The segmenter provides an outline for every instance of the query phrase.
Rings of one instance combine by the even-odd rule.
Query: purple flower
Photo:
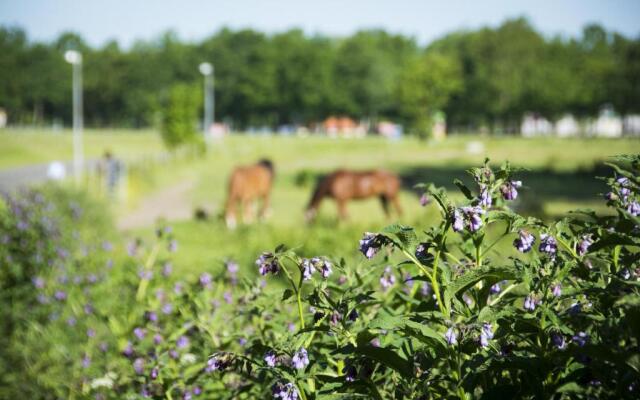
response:
[[[178,244],[176,240],[175,239],[171,239],[168,245],[168,251],[171,252],[176,252],[178,248]]]
[[[93,338],[91,337],[95,337],[96,333],[94,329],[90,328],[88,328],[86,333],[88,337]]]
[[[467,222],[467,227],[470,232],[475,232],[479,230],[482,226],[483,222],[480,216],[485,214],[485,210],[478,206],[469,206],[465,207],[462,207],[461,210]]]
[[[195,386],[192,390],[192,391],[194,395],[199,396],[202,392],[202,388],[198,386]]]
[[[448,344],[453,345],[457,344],[457,334],[453,327],[450,327],[446,332],[445,334],[445,338]]]
[[[456,232],[461,232],[464,228],[464,222],[462,213],[458,209],[454,209],[451,217],[452,219],[451,224],[452,222],[452,229]]]
[[[359,242],[359,250],[369,259],[373,258],[381,248],[381,240],[377,234],[369,232],[365,232],[363,238]]]
[[[176,342],[176,344],[179,349],[182,349],[188,347],[190,343],[189,339],[187,336],[181,335]]]
[[[593,241],[591,237],[591,235],[585,235],[580,239],[582,240],[578,243],[578,247],[577,251],[579,256],[582,256],[586,254],[589,248],[593,243]]]
[[[40,289],[44,288],[45,284],[45,280],[41,277],[34,277],[32,280],[33,283],[36,288]]]
[[[268,274],[268,273],[277,274],[279,270],[278,259],[272,253],[268,252],[263,252],[256,261],[255,264],[258,265],[260,274],[264,276]]]
[[[579,347],[583,347],[588,341],[589,340],[589,336],[584,332],[578,332],[577,334],[572,337],[572,341],[578,345]]]
[[[427,282],[423,282],[423,283],[420,290],[422,296],[428,296],[431,292],[431,285]]]
[[[144,370],[144,359],[142,358],[136,358],[133,363],[133,367],[136,373],[136,374],[140,375],[143,374]]]
[[[627,280],[631,277],[631,273],[630,273],[629,269],[625,268],[620,271],[620,273],[621,277],[625,280]]]
[[[272,394],[275,399],[288,400],[298,400],[298,392],[294,384],[289,382],[285,384],[278,382],[272,386]]]
[[[300,266],[301,266],[303,274],[303,279],[306,280],[310,280],[315,269],[314,268],[310,260],[305,258],[304,259],[303,258]]]
[[[164,277],[167,277],[171,275],[172,271],[172,264],[168,261],[163,264],[163,268],[162,273]]]
[[[569,307],[568,312],[571,315],[575,315],[579,314],[582,310],[582,306],[580,303],[576,302],[577,303],[574,303]]]
[[[384,271],[380,279],[380,283],[382,287],[383,291],[385,291],[395,284],[396,280],[396,278],[392,271],[391,267],[387,266]]]
[[[640,215],[640,203],[636,202],[638,201],[632,201],[634,202],[630,202],[627,207],[627,212],[633,216],[637,216]]]
[[[223,295],[224,299],[227,304],[232,304],[233,302],[233,296],[231,292],[230,291],[226,291]]]
[[[302,347],[295,353],[294,354],[291,360],[293,366],[297,369],[304,369],[309,363],[308,353],[304,347]]]
[[[272,351],[269,351],[265,354],[264,359],[265,363],[270,367],[275,367],[277,359],[277,358],[276,354]]]
[[[64,301],[67,297],[67,293],[61,290],[57,290],[54,295],[55,299],[60,301]]]
[[[428,193],[423,193],[420,198],[419,201],[420,205],[423,207],[424,207],[430,203],[430,199],[427,194]]]
[[[136,327],[133,332],[135,336],[136,336],[138,340],[142,340],[145,338],[146,334],[146,329],[140,327]]]
[[[332,271],[332,265],[327,259],[319,257],[315,257],[310,260],[310,262],[315,269],[319,270],[320,274],[322,275],[324,279],[326,279],[331,275]]]
[[[158,321],[158,317],[156,312],[150,311],[145,313],[145,316],[147,320],[154,323]]]
[[[73,317],[69,317],[67,320],[67,324],[70,326],[75,326],[77,322],[76,320],[77,319]]]
[[[522,185],[521,181],[509,181],[500,188],[502,195],[505,200],[514,200],[517,198],[518,194],[517,188],[521,187]]]
[[[552,292],[553,296],[558,297],[560,297],[562,293],[561,286],[561,285],[559,282],[552,287]]]
[[[540,240],[539,251],[548,255],[554,258],[557,252],[557,243],[555,238],[547,234],[540,234]]]
[[[480,343],[483,348],[484,348],[488,347],[489,341],[489,340],[493,339],[494,335],[491,323],[484,323],[481,332],[480,339]]]
[[[353,364],[349,362],[343,369],[342,372],[345,376],[345,380],[348,382],[354,382],[357,377],[357,370]]]
[[[559,333],[553,333],[551,336],[551,341],[555,347],[556,346],[558,349],[562,350],[566,348],[566,343],[565,339],[563,335]]]
[[[171,314],[173,310],[173,307],[171,303],[166,303],[162,305],[161,310],[165,315]]]
[[[202,274],[201,274],[199,278],[199,281],[202,287],[205,288],[211,288],[212,277],[210,273],[206,272]]]
[[[157,378],[159,374],[159,368],[158,366],[154,366],[150,373],[150,379],[154,380],[157,379]]]
[[[493,294],[497,294],[501,292],[501,285],[500,287],[501,282],[498,282],[491,286],[490,291]]]
[[[151,270],[142,268],[138,271],[138,275],[140,279],[145,280],[151,280],[153,277],[153,271]]]
[[[127,357],[133,356],[134,350],[133,346],[131,342],[127,342],[127,344],[123,351],[123,354]]]
[[[159,345],[163,341],[163,337],[160,334],[156,333],[155,335],[154,333],[153,341],[155,345]]]
[[[535,237],[531,234],[524,230],[520,230],[518,238],[514,240],[513,244],[519,252],[525,253],[531,250],[533,245],[535,242]]]
[[[492,199],[491,195],[488,190],[488,189],[485,185],[481,185],[480,191],[479,202],[480,206],[485,207],[490,207],[492,204]]]
[[[91,359],[89,355],[85,354],[82,360],[82,367],[85,369],[89,368],[91,364]]]
[[[354,309],[353,308],[349,314],[348,314],[347,318],[351,321],[353,322],[356,321],[359,316],[359,314],[355,308]]]
[[[537,302],[534,296],[533,295],[529,295],[525,298],[523,306],[525,310],[534,311],[536,307],[537,303]]]
[[[176,282],[174,286],[174,292],[177,296],[178,295],[182,294],[183,284],[182,282]]]
[[[208,372],[223,371],[228,365],[228,363],[223,361],[218,355],[213,355],[207,362],[207,366],[205,369],[206,372]]]

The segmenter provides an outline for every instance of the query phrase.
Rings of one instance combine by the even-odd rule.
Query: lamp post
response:
[[[74,158],[73,162],[74,174],[76,184],[80,184],[83,167],[83,149],[82,142],[83,120],[82,79],[82,54],[74,50],[67,50],[64,55],[65,60],[72,65],[73,75],[72,91],[73,103],[73,154]]]
[[[214,69],[213,65],[207,62],[204,62],[199,65],[199,70],[204,76],[204,108],[203,131],[205,142],[207,142],[207,131],[214,121],[214,93],[213,89],[214,81]]]

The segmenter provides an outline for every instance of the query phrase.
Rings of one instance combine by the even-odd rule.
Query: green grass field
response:
[[[353,139],[331,139],[324,137],[283,137],[234,135],[212,145],[206,157],[178,156],[164,162],[148,161],[132,166],[128,185],[132,201],[113,204],[114,214],[123,219],[146,198],[185,182],[189,182],[188,189],[177,204],[169,202],[161,207],[204,208],[211,217],[206,221],[184,220],[171,222],[180,245],[176,260],[177,268],[193,272],[218,266],[229,256],[249,266],[260,251],[271,249],[281,243],[300,247],[303,253],[309,255],[329,253],[357,260],[357,243],[363,231],[374,231],[393,221],[425,228],[436,220],[436,206],[420,207],[411,186],[419,182],[434,182],[458,194],[452,179],[459,178],[470,182],[464,170],[481,164],[486,156],[496,165],[509,159],[515,167],[527,168],[520,175],[525,186],[515,206],[527,213],[546,218],[561,215],[574,208],[592,208],[600,212],[607,212],[599,194],[605,189],[594,176],[610,174],[601,164],[616,154],[640,152],[640,141],[633,139],[612,140],[539,138],[535,139],[456,136],[441,142],[423,142],[410,138],[392,142],[381,138]],[[337,168],[387,168],[400,174],[405,184],[402,201],[405,213],[400,219],[385,220],[377,199],[349,204],[350,221],[338,223],[335,205],[329,200],[322,205],[318,221],[310,227],[304,223],[303,214],[316,178]],[[266,222],[228,231],[219,217],[225,199],[227,178],[234,166],[252,163],[264,156],[275,162],[276,179],[273,191],[271,216]],[[71,137],[69,133],[55,134],[32,131],[0,130],[0,168],[71,158]],[[109,131],[87,130],[85,137],[86,157],[98,157],[108,148],[118,157],[133,159],[164,152],[158,135],[150,131]],[[125,237],[140,236],[149,239],[153,236],[153,226],[143,226],[125,233]],[[470,141],[480,142],[485,149],[473,155],[467,151]]]

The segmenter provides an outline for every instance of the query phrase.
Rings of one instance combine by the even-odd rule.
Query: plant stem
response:
[[[288,279],[291,285],[296,296],[301,327],[301,330],[305,328],[301,298],[301,292],[295,283],[291,275],[285,266],[284,263],[279,260],[278,259],[278,263],[281,267]]]

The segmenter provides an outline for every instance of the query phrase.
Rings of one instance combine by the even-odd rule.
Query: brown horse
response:
[[[260,218],[264,218],[269,206],[270,194],[274,176],[274,168],[272,162],[266,159],[263,159],[254,165],[237,167],[231,174],[229,181],[228,195],[225,208],[225,218],[227,226],[232,229],[236,227],[236,206],[238,205],[243,215],[243,222],[248,223],[253,219],[254,207],[258,200],[262,200],[259,214]]]
[[[333,198],[337,204],[339,216],[342,220],[347,218],[346,204],[348,200],[361,199],[378,196],[386,216],[389,217],[389,202],[393,203],[398,215],[403,214],[398,199],[398,193],[401,186],[401,182],[398,176],[390,172],[383,170],[361,171],[337,170],[321,180],[316,187],[306,211],[307,222],[313,220],[321,202],[325,197]]]

